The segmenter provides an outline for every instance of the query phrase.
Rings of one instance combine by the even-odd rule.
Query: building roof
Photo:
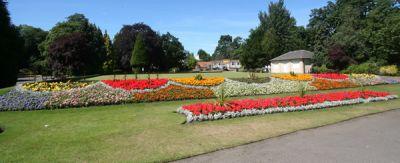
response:
[[[210,65],[212,65],[212,62],[197,62],[197,64],[199,67],[206,68]]]
[[[313,57],[314,53],[306,50],[299,50],[295,51],[292,51],[279,56],[270,60],[271,61],[279,61],[283,60],[300,59],[311,59]]]

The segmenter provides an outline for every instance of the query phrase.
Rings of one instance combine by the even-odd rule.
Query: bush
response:
[[[351,74],[351,73],[360,74],[364,73],[367,74],[377,74],[379,69],[378,65],[376,63],[370,62],[366,62],[358,65],[352,65],[347,68],[346,69],[341,71],[342,73]]]
[[[312,72],[315,73],[329,73],[334,72],[334,70],[327,68],[328,67],[324,64],[325,65],[317,66],[313,66],[312,68]]]
[[[382,75],[387,75],[391,76],[399,74],[398,73],[398,69],[396,65],[387,65],[389,66],[384,66],[380,67],[379,72]]]

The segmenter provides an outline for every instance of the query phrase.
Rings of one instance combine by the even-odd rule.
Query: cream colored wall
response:
[[[304,62],[300,59],[296,59],[296,60],[278,61],[273,61],[271,64],[271,73],[288,73],[292,72],[297,73],[305,73],[304,71],[305,67]]]

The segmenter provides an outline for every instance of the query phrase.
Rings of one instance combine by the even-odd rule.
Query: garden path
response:
[[[318,128],[301,131],[286,135],[232,148],[177,161],[178,162],[319,162],[398,162],[400,159],[400,109],[399,109],[376,114]]]

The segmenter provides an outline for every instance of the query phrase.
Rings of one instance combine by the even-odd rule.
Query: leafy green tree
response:
[[[114,38],[114,47],[118,62],[119,68],[120,69],[130,73],[131,69],[130,61],[136,38],[140,32],[141,33],[145,42],[146,47],[148,51],[148,56],[150,68],[158,70],[164,68],[163,64],[164,64],[163,60],[159,58],[164,58],[164,54],[162,50],[162,44],[161,46],[160,36],[149,26],[143,23],[138,23],[131,25],[124,25],[120,31],[116,35]]]
[[[201,49],[199,49],[197,53],[197,55],[198,55],[200,60],[203,61],[210,61],[211,59],[210,53],[209,55],[205,50]]]
[[[197,63],[197,62],[196,58],[195,58],[193,53],[187,52],[186,53],[186,59],[185,63],[186,63],[188,69],[190,70],[195,68]]]
[[[183,45],[181,43],[178,38],[174,37],[173,35],[168,32],[167,33],[162,35],[161,38],[162,50],[164,54],[163,56],[165,60],[160,66],[161,68],[165,70],[169,70],[173,68],[183,69],[184,65],[185,54]],[[163,58],[159,58],[160,60]]]
[[[10,20],[9,13],[6,6],[7,4],[4,0],[0,0],[0,75],[0,88],[14,85],[17,80],[18,68],[18,61],[22,52],[23,44],[23,40],[19,36],[18,32],[15,26],[11,24]]]
[[[106,50],[105,60],[103,64],[103,71],[107,73],[111,73],[114,72],[116,65],[116,58],[115,54],[113,50],[113,46],[110,38],[106,30],[105,33],[103,37],[104,38],[105,52]]]
[[[143,37],[143,34],[139,33],[136,39],[132,53],[130,61],[130,64],[132,68],[132,70],[139,69],[139,70],[143,69],[146,71],[148,71],[149,66],[149,62],[147,46],[145,45],[145,41]]]
[[[238,37],[234,38],[232,36],[228,35],[222,35],[219,40],[218,43],[218,44],[212,56],[213,59],[236,59],[239,57],[235,55],[234,51],[238,49],[241,45],[243,42],[242,43],[242,38]]]
[[[23,38],[24,42],[24,49],[23,55],[19,63],[19,67],[20,69],[24,68],[26,69],[30,69],[36,73],[40,73],[40,68],[35,67],[35,62],[39,62],[45,60],[43,59],[45,58],[41,57],[38,45],[45,40],[48,32],[43,30],[39,28],[37,28],[27,25],[20,25],[19,27],[18,25],[18,30],[21,37]]]
[[[45,41],[40,44],[39,47],[42,55],[48,60],[49,48],[52,43],[57,39],[64,36],[74,33],[78,32],[84,34],[87,38],[88,44],[90,47],[91,53],[90,51],[91,56],[90,65],[91,66],[85,71],[90,74],[97,73],[101,73],[106,53],[104,44],[103,35],[100,29],[95,25],[90,23],[88,19],[82,14],[73,14],[67,18],[67,21],[57,23],[55,27],[52,28],[47,36]]]

